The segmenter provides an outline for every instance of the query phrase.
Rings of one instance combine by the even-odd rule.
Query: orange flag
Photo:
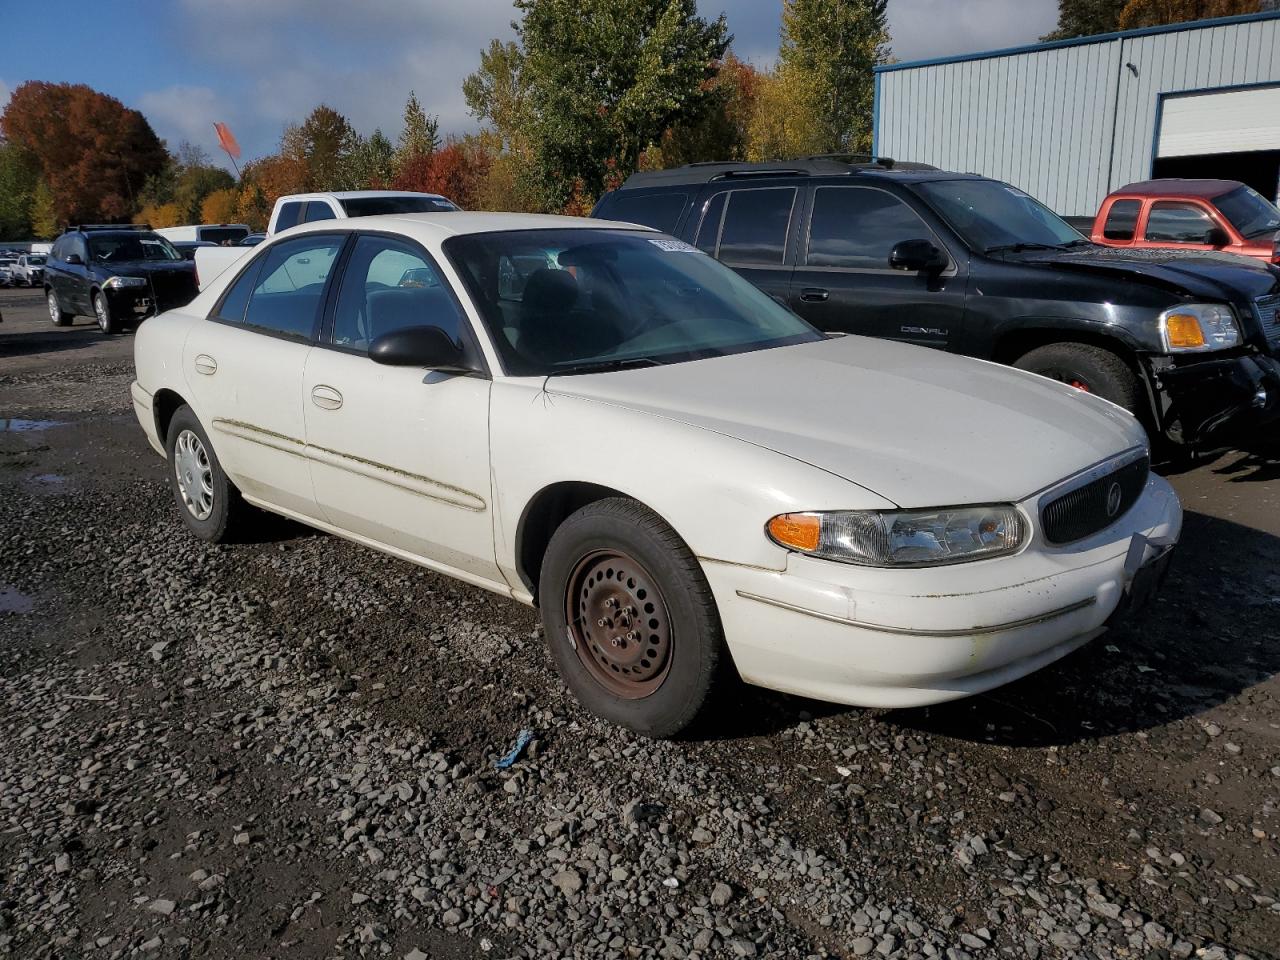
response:
[[[241,155],[241,148],[229,128],[225,123],[215,122],[214,125],[221,147],[228,155],[234,159],[238,159]]]

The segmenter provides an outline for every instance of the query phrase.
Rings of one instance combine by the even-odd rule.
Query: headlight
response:
[[[767,535],[780,546],[809,555],[846,563],[887,567],[935,566],[989,558],[1016,552],[1027,538],[1027,524],[1022,514],[1011,504],[926,510],[809,512],[778,515],[766,524]]]
[[[1239,345],[1242,338],[1232,310],[1228,306],[1212,304],[1183,304],[1160,313],[1158,320],[1161,338],[1166,352],[1203,352],[1224,349]]]
[[[144,278],[121,276],[115,276],[106,280],[103,285],[105,289],[116,289],[130,287],[143,287],[147,285],[147,280]]]

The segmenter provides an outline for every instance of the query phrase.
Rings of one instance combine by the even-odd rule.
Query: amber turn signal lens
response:
[[[767,523],[767,529],[771,538],[780,545],[802,551],[810,552],[817,549],[820,542],[821,518],[813,514],[796,513],[776,516]]]
[[[1171,314],[1166,319],[1167,338],[1170,347],[1181,348],[1192,348],[1203,347],[1206,343],[1203,332],[1197,317],[1189,314]]]

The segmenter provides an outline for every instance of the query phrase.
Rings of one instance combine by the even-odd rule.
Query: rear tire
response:
[[[74,314],[68,313],[62,310],[56,293],[52,288],[47,291],[47,304],[51,320],[55,326],[68,326],[73,322]]]
[[[214,543],[234,542],[252,508],[243,501],[238,490],[223,471],[207,435],[190,407],[184,405],[177,410],[171,419],[166,440],[169,480],[182,520],[189,530],[200,539]]]
[[[1126,409],[1139,418],[1143,416],[1141,387],[1137,377],[1124,359],[1107,349],[1089,344],[1067,342],[1046,345],[1032,350],[1022,356],[1013,364],[1016,368],[1035,373],[1097,395]]]
[[[585,506],[564,521],[551,538],[541,568],[539,594],[545,634],[556,669],[582,706],[600,717],[656,739],[675,736],[693,724],[731,670],[715,600],[696,558],[676,533],[657,515],[636,501],[612,497]]]

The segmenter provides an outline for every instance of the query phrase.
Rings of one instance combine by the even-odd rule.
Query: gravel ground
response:
[[[574,706],[553,675],[532,610],[284,521],[264,520],[257,543],[212,548],[184,534],[156,458],[128,410],[131,338],[104,339],[83,320],[67,331],[49,326],[37,294],[0,290],[0,418],[0,467],[0,955],[43,957],[408,957],[412,958],[1027,957],[1280,957],[1280,456],[1238,452],[1173,478],[1188,510],[1185,538],[1164,595],[1146,615],[1042,673],[983,697],[921,711],[865,712],[745,689],[699,739],[655,744],[594,720]],[[536,738],[509,771],[494,768],[523,728]]]

